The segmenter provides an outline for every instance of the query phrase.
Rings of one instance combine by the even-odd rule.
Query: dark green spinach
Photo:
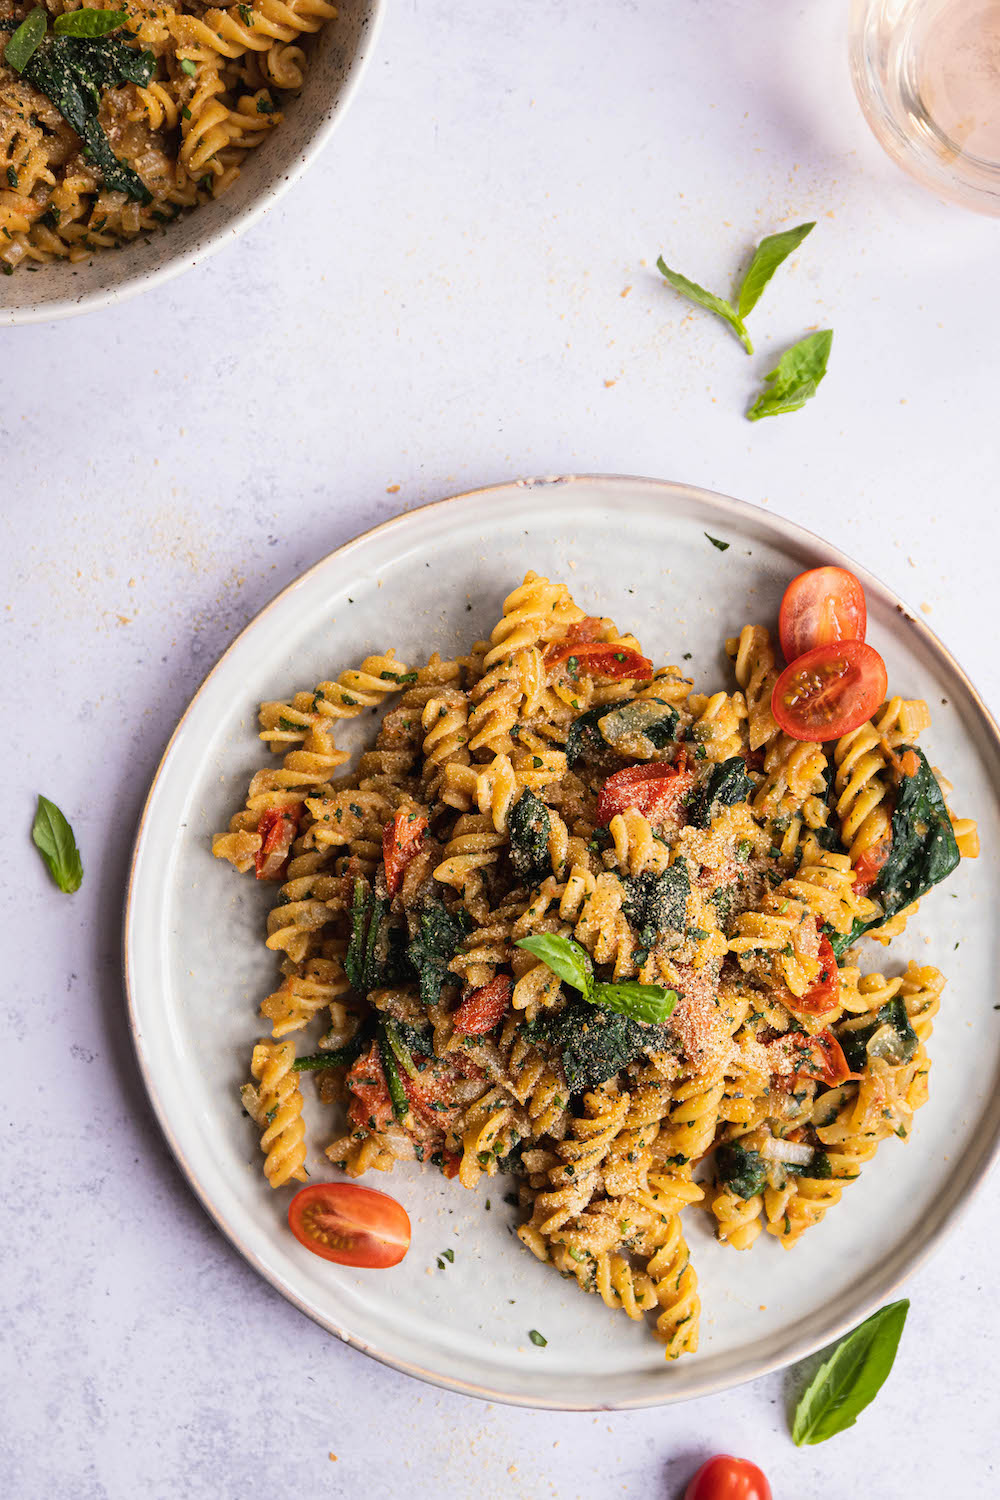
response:
[[[754,784],[747,773],[746,762],[742,756],[734,756],[713,767],[707,780],[697,793],[690,810],[689,821],[694,827],[707,828],[718,808],[732,806],[747,800],[754,789]]]
[[[667,932],[683,933],[686,925],[686,903],[691,888],[686,862],[680,860],[659,875],[649,872],[636,877],[625,877],[622,882],[627,892],[622,905],[623,912],[637,932],[641,946],[649,951],[660,936]]]
[[[522,879],[527,880],[534,876],[546,873],[549,867],[548,841],[551,829],[551,821],[547,807],[530,789],[525,788],[511,810],[508,819],[508,832],[510,843],[510,859],[516,873]]]
[[[123,192],[131,199],[148,204],[152,196],[132,167],[116,158],[98,117],[104,90],[131,82],[141,87],[148,84],[155,68],[154,54],[131,47],[121,37],[63,36],[49,38],[31,54],[21,71],[23,77],[51,101],[84,142],[85,154],[101,170],[106,190]]]
[[[886,862],[869,892],[870,897],[879,903],[880,912],[866,922],[856,921],[848,934],[830,933],[830,941],[837,959],[867,931],[880,925],[919,899],[951,873],[960,861],[959,850],[940,786],[922,751],[913,747],[900,746],[897,753],[903,758],[914,754],[918,764],[915,773],[900,778],[891,823],[891,849]]]
[[[742,1147],[737,1141],[719,1146],[715,1153],[715,1162],[717,1181],[738,1197],[747,1200],[762,1192],[766,1182],[766,1164],[759,1152]]]
[[[668,1027],[643,1025],[624,1015],[575,998],[559,1012],[541,1017],[527,1028],[532,1036],[549,1044],[559,1053],[568,1086],[574,1092],[595,1086],[613,1076],[649,1048],[662,1049],[673,1043]]]
[[[896,1044],[891,1061],[895,1064],[907,1063],[912,1060],[919,1044],[919,1040],[912,1026],[903,1000],[897,997],[881,1007],[865,1026],[844,1026],[837,1029],[837,1036],[850,1071],[858,1073],[863,1071],[868,1061],[867,1047],[876,1032],[884,1026],[889,1024],[895,1034]]]
[[[463,909],[453,916],[441,902],[427,903],[420,917],[417,934],[410,942],[407,949],[408,961],[418,976],[421,1002],[426,1006],[437,1005],[440,1001],[442,987],[449,977],[448,966],[459,950],[462,941],[469,930],[470,922]],[[458,977],[452,976],[454,983],[458,983]]]

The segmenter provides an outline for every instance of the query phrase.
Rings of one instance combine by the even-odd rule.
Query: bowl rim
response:
[[[131,272],[115,284],[74,296],[68,295],[43,304],[25,305],[0,303],[0,326],[15,326],[57,321],[125,302],[171,280],[218,253],[228,243],[242,236],[298,181],[328,141],[352,103],[375,52],[388,0],[363,0],[368,9],[367,22],[360,27],[357,46],[335,98],[327,104],[311,136],[247,206],[202,239],[192,251],[169,254],[155,269]]]

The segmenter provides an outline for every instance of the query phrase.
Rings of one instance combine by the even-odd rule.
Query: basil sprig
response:
[[[909,1300],[903,1299],[883,1308],[846,1336],[837,1346],[830,1359],[824,1362],[800,1399],[793,1420],[792,1439],[799,1446],[815,1444],[827,1440],[854,1424],[858,1416],[874,1399],[891,1371],[909,1307]]]
[[[746,414],[754,422],[764,417],[798,411],[813,396],[826,373],[833,335],[832,330],[826,329],[809,334],[782,354],[776,367],[764,376],[766,386]]]
[[[739,289],[735,306],[668,267],[661,255],[657,261],[658,269],[671,286],[684,297],[721,318],[741,340],[747,353],[751,355],[754,351],[744,320],[756,305],[766,286],[780,265],[798,246],[815,225],[813,221],[767,237],[757,246]]]
[[[73,893],[80,887],[83,876],[82,861],[71,826],[59,808],[47,798],[40,795],[32,830],[32,837],[54,881],[63,893]]]
[[[565,982],[581,993],[587,1002],[637,1021],[658,1024],[665,1022],[673,1012],[679,998],[676,991],[659,986],[633,982],[603,983],[595,980],[590,956],[582,946],[573,939],[551,934],[543,934],[518,940],[516,945],[537,957]]]

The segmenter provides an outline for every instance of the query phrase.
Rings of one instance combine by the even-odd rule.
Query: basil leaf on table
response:
[[[45,36],[47,27],[47,12],[43,6],[35,6],[12,34],[4,50],[4,60],[7,66],[20,73],[24,68]]]
[[[792,1438],[797,1447],[825,1441],[854,1424],[858,1416],[874,1399],[891,1371],[910,1303],[904,1299],[883,1308],[842,1339],[829,1359],[823,1363],[800,1399],[793,1419]]]
[[[833,335],[832,330],[826,329],[809,334],[782,354],[775,369],[765,375],[766,389],[761,392],[747,414],[750,421],[799,410],[815,393],[826,373]]]
[[[73,893],[79,888],[83,877],[82,861],[71,826],[59,808],[47,798],[40,795],[32,830],[32,839],[42,856],[54,881],[64,893]]]
[[[738,318],[744,319],[755,306],[776,270],[799,245],[815,226],[814,221],[765,237],[757,247],[740,288],[737,309]]]
[[[672,287],[680,294],[704,309],[713,313],[727,323],[741,340],[748,354],[754,353],[752,342],[739,314],[727,300],[718,297],[696,283],[668,267],[661,255],[657,261],[657,268]]]
[[[53,24],[53,32],[57,35],[92,38],[103,36],[117,29],[126,21],[129,13],[125,10],[85,9],[65,12],[57,17]]]

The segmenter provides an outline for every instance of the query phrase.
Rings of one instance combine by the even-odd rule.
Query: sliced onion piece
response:
[[[762,1147],[761,1154],[766,1160],[794,1165],[807,1165],[813,1160],[814,1148],[804,1143],[788,1141],[772,1137]]]

